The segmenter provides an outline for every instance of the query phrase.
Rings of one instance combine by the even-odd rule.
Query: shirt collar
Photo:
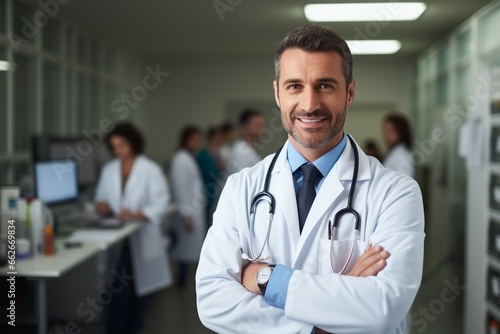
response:
[[[329,173],[331,169],[339,159],[346,145],[347,139],[345,133],[340,143],[333,148],[318,159],[313,162],[315,166],[321,173],[325,177]],[[287,147],[287,158],[293,174],[302,164],[309,162],[295,149],[295,147],[291,143]]]

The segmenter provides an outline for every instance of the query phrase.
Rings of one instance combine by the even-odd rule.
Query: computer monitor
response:
[[[41,161],[35,163],[34,173],[35,175],[35,196],[49,205],[78,200],[78,169],[76,161],[69,159],[65,159],[63,160]]]
[[[78,185],[81,189],[94,186],[97,182],[99,171],[99,150],[97,146],[93,146],[88,141],[73,139],[51,139],[48,144],[48,155],[50,160],[69,159],[74,159],[78,165]],[[81,146],[86,148],[83,152]],[[87,146],[83,146],[84,143]]]
[[[32,137],[32,153],[33,163],[40,161],[54,160],[71,159],[76,161],[78,166],[78,186],[80,190],[90,189],[97,184],[100,168],[100,145],[95,145],[84,139],[72,137],[56,137],[45,135],[37,135]]]

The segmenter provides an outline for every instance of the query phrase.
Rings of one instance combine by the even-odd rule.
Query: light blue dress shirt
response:
[[[272,306],[284,309],[287,296],[287,291],[290,279],[293,273],[293,269],[283,265],[278,264],[274,269],[267,286],[265,296],[265,301]],[[318,192],[325,179],[325,178],[338,160],[343,152],[346,145],[347,139],[345,133],[341,142],[332,149],[315,161],[313,163],[323,176],[315,185],[316,193]],[[287,158],[292,172],[296,194],[297,195],[303,181],[303,176],[299,166],[309,162],[289,143],[287,147]]]

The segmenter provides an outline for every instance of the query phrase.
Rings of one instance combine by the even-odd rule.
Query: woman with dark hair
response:
[[[197,263],[206,231],[206,201],[202,176],[195,157],[200,147],[202,134],[200,129],[195,126],[188,126],[181,131],[178,151],[174,156],[171,163],[171,181],[174,200],[177,203],[180,215],[178,220],[174,224],[174,229],[177,237],[177,241],[171,256],[179,262],[179,274],[178,283],[181,287],[185,285],[187,280],[189,263]]]
[[[107,136],[107,145],[115,158],[106,164],[102,170],[96,191],[95,204],[97,212],[104,216],[113,216],[121,220],[142,223],[141,227],[129,237],[120,253],[117,270],[121,274],[136,278],[124,286],[119,293],[114,294],[108,309],[107,333],[139,333],[142,328],[148,298],[152,293],[170,285],[172,280],[168,262],[167,254],[161,234],[160,225],[166,214],[170,197],[166,181],[160,166],[143,155],[144,141],[142,135],[136,127],[129,123],[119,123]]]
[[[408,120],[404,116],[397,114],[391,114],[385,118],[383,128],[385,141],[389,148],[389,151],[383,163],[385,167],[389,168],[415,178],[415,171],[414,160],[411,152],[412,144],[412,136],[410,126]]]

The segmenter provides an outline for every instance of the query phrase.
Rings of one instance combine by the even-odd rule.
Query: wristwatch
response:
[[[266,266],[259,269],[256,276],[258,286],[263,295],[264,295],[266,291],[267,285],[269,281],[275,265],[268,265],[270,266]]]

